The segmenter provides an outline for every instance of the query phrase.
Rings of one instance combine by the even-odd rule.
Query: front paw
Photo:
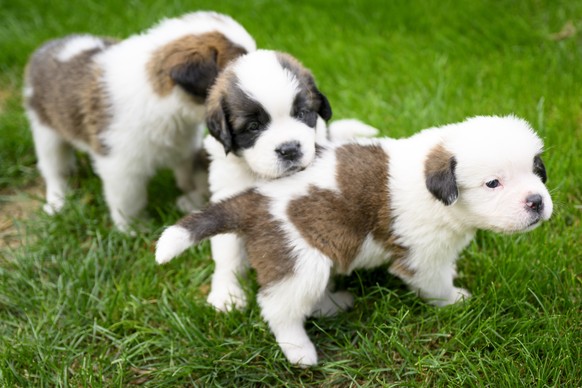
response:
[[[317,353],[315,347],[311,341],[308,340],[298,344],[283,342],[279,342],[280,347],[286,357],[291,364],[297,365],[303,368],[316,365],[318,360],[317,357]]]
[[[50,201],[44,204],[43,207],[43,211],[49,215],[53,216],[54,215],[60,212],[64,205],[64,199],[60,198],[55,198]]]
[[[470,298],[471,294],[467,289],[454,287],[449,294],[448,298],[443,298],[433,299],[429,301],[432,304],[439,307],[442,307],[464,301]]]
[[[233,310],[243,310],[246,306],[247,302],[245,292],[239,287],[224,288],[216,290],[214,286],[213,289],[210,293],[207,298],[207,302],[211,305],[217,310],[223,312],[227,312]]]

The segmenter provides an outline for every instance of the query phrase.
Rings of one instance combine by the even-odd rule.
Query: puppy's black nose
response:
[[[526,206],[533,211],[537,213],[539,213],[543,210],[544,206],[542,196],[539,194],[533,194],[526,197]]]
[[[298,159],[302,156],[301,145],[296,141],[292,141],[294,142],[289,142],[281,144],[275,151],[279,156],[280,159],[287,161],[294,161]]]

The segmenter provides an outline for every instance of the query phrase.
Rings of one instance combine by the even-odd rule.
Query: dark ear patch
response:
[[[425,179],[426,187],[433,196],[448,206],[454,203],[457,199],[459,195],[455,176],[456,158],[440,144],[429,153],[425,162]]]
[[[318,112],[319,116],[320,116],[326,121],[328,121],[332,116],[332,110],[329,102],[325,95],[323,95],[320,91],[316,89],[316,93],[320,101],[320,106]]]
[[[171,69],[170,73],[170,77],[174,82],[182,87],[188,93],[205,100],[208,94],[209,89],[218,75],[219,70],[216,61],[216,53],[213,55],[207,56],[197,55],[193,56],[190,60]]]
[[[223,98],[217,106],[207,109],[207,116],[206,121],[209,133],[223,145],[226,155],[232,150],[232,129],[227,117],[228,113],[225,109],[225,104]]]
[[[331,118],[332,112],[330,104],[327,98],[317,89],[314,78],[310,71],[305,68],[296,58],[284,53],[278,52],[276,55],[278,60],[282,67],[288,70],[296,76],[307,93],[312,96],[313,110],[317,109],[318,115],[327,121]]]
[[[540,156],[536,155],[534,158],[533,170],[534,174],[535,174],[540,177],[541,181],[545,184],[547,181],[547,174],[545,166]]]

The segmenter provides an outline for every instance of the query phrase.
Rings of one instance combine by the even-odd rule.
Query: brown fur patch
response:
[[[338,265],[340,272],[346,272],[358,253],[366,237],[370,234],[392,254],[395,261],[403,260],[408,250],[396,243],[391,230],[391,216],[388,187],[388,173],[389,157],[379,145],[365,146],[350,144],[336,149],[337,165],[336,174],[339,188],[339,192],[312,187],[308,195],[289,202],[288,213],[291,221],[299,230],[308,243],[330,257]]]
[[[426,160],[425,165],[425,175],[427,175],[445,170],[449,168],[450,161],[453,156],[442,144],[437,144],[429,153]]]
[[[105,49],[97,48],[87,50],[73,57],[69,61],[62,62],[55,58],[58,53],[73,37],[69,37],[61,40],[53,41],[46,44],[33,55],[26,69],[26,84],[33,88],[33,95],[25,100],[27,106],[35,112],[43,124],[57,131],[68,141],[74,140],[81,141],[87,144],[97,153],[105,154],[107,150],[100,140],[99,135],[107,126],[111,118],[111,113],[109,109],[109,101],[101,77],[103,72],[94,64],[94,56]],[[114,39],[102,38],[105,48],[115,44]]]
[[[315,82],[312,73],[300,63],[297,59],[290,55],[282,52],[277,52],[276,55],[277,59],[283,68],[288,69],[291,73],[295,75],[300,84],[300,86],[308,95],[312,93]],[[316,97],[310,95],[311,99],[312,98]]]
[[[196,243],[213,235],[224,233],[239,232],[244,241],[250,263],[257,271],[257,279],[260,285],[265,285],[282,279],[293,271],[294,261],[290,248],[286,245],[286,237],[280,223],[273,219],[269,211],[269,199],[254,190],[249,190],[223,201],[211,205],[201,213],[193,213],[183,218],[176,224],[190,231],[192,241]]]
[[[215,77],[230,61],[246,52],[246,50],[232,42],[219,32],[210,32],[205,34],[185,36],[165,45],[154,52],[147,65],[147,72],[155,93],[163,97],[170,94],[177,82],[172,75],[177,69],[188,67],[205,69],[200,74],[201,78],[206,77],[208,79],[200,79],[200,88],[208,88],[214,83]],[[196,97],[197,103],[204,103],[204,98]]]
[[[292,273],[295,262],[295,258],[290,248],[286,243],[287,239],[286,235],[279,221],[274,220],[268,211],[269,207],[268,201],[266,197],[261,198],[248,203],[248,206],[253,206],[256,210],[251,219],[246,220],[251,227],[245,245],[251,265],[257,270],[257,279],[260,285],[266,285],[281,280]]]
[[[212,86],[206,101],[206,108],[207,114],[222,109],[221,104],[222,98],[231,90],[236,79],[233,72],[231,68],[228,68],[219,75]]]

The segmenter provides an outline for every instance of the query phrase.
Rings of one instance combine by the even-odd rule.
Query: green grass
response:
[[[91,0],[81,2],[13,0],[0,4],[0,210],[5,218],[16,199],[29,196],[35,209],[14,221],[19,234],[15,244],[0,246],[0,386],[122,386],[141,383],[153,386],[211,385],[402,386],[565,386],[582,387],[582,247],[581,243],[582,167],[582,3],[570,0],[494,1],[292,1],[136,1]],[[358,117],[381,129],[384,135],[407,136],[422,128],[457,121],[474,114],[516,114],[530,121],[546,141],[545,159],[556,210],[551,221],[526,235],[504,236],[481,232],[461,257],[459,284],[471,290],[474,296],[468,303],[436,310],[417,299],[383,269],[359,272],[338,282],[356,295],[355,309],[336,317],[308,321],[307,328],[320,353],[320,365],[305,371],[288,365],[261,317],[255,301],[246,311],[220,315],[204,303],[213,269],[208,244],[201,245],[165,267],[155,266],[152,247],[162,228],[180,217],[172,202],[177,193],[169,173],[161,173],[150,186],[149,219],[135,238],[113,232],[100,189],[100,182],[91,171],[87,158],[82,156],[79,174],[71,180],[76,189],[63,213],[51,219],[39,210],[42,201],[29,191],[39,185],[32,142],[20,104],[21,72],[30,52],[47,39],[78,31],[123,37],[150,26],[161,17],[178,15],[195,8],[228,12],[246,26],[261,47],[289,51],[312,69],[322,90],[330,99],[336,118]],[[578,32],[560,41],[550,38],[571,20]],[[251,296],[257,291],[253,278],[247,284]]]

